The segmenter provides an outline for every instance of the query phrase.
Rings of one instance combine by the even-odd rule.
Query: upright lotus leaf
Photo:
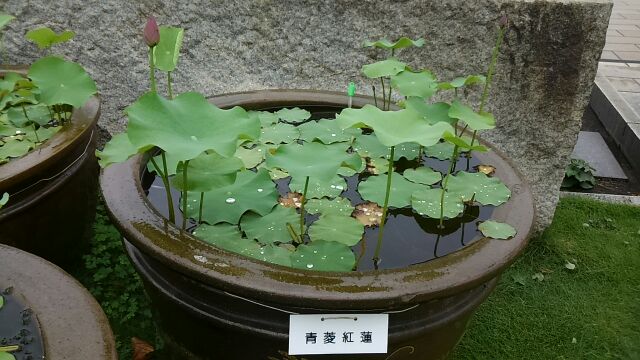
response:
[[[353,151],[357,152],[361,157],[375,158],[384,157],[388,157],[390,153],[390,147],[384,145],[380,142],[376,136],[372,135],[364,135],[357,136],[353,144]]]
[[[40,59],[33,63],[29,69],[28,76],[39,89],[40,93],[39,99],[41,103],[51,106],[52,105],[67,104],[77,108],[82,107],[89,99],[93,95],[97,92],[96,84],[89,76],[81,66],[73,62],[66,61],[60,58],[53,56],[48,56]]]
[[[100,167],[104,168],[112,164],[124,162],[141,151],[130,142],[127,133],[121,133],[112,137],[112,139],[107,143],[102,151],[97,150],[96,153]]]
[[[8,140],[5,137],[3,145],[0,141],[0,158],[0,163],[7,159],[20,157],[26,154],[30,150],[34,148],[34,145],[31,141],[25,140],[20,141],[16,139],[12,139]]]
[[[186,190],[197,192],[206,192],[218,188],[234,184],[238,171],[244,168],[244,163],[239,158],[233,157],[224,157],[214,152],[211,153],[203,153],[194,159],[189,161],[187,168],[187,179]],[[184,177],[184,162],[178,165],[176,176],[171,179],[172,186],[180,190],[185,190]]]
[[[18,127],[24,127],[32,124],[32,122],[41,126],[51,122],[51,114],[48,107],[42,104],[38,104],[36,105],[25,105],[23,110],[22,106],[14,106],[8,109],[7,112],[8,118],[11,123]]]
[[[57,34],[51,29],[47,27],[35,29],[27,32],[25,37],[29,40],[35,43],[41,49],[45,49],[50,47],[55,44],[65,42],[71,40],[76,34],[72,31],[67,30]]]
[[[322,119],[318,121],[310,121],[297,127],[300,132],[300,139],[309,142],[317,140],[325,144],[330,144],[338,142],[347,142],[352,140],[356,136],[360,135],[361,131],[358,129],[341,129],[338,123],[334,120]]]
[[[319,181],[328,181],[334,177],[338,169],[342,166],[346,166],[355,169],[360,167],[361,163],[360,157],[356,154],[349,154],[343,151],[339,148],[314,142],[310,142],[303,145],[297,144],[287,144],[279,146],[274,154],[268,154],[266,162],[267,166],[271,168],[279,168],[288,172],[293,178],[304,179],[307,177]]]
[[[334,241],[314,241],[308,244],[304,244],[297,247],[296,251],[291,254],[292,267],[300,269],[319,271],[326,271],[345,272],[353,270],[356,263],[355,255],[348,246]]]
[[[346,181],[341,177],[336,174],[334,174],[332,178],[328,180],[323,179],[311,178],[309,180],[307,195],[307,199],[315,198],[319,199],[325,197],[333,198],[339,196],[347,187]],[[304,191],[304,188],[306,177],[293,177],[288,187],[293,191],[301,193]]]
[[[448,113],[450,108],[449,104],[442,102],[433,103],[429,104],[425,102],[423,98],[417,97],[409,97],[405,102],[405,108],[418,114],[431,125],[439,122],[443,122],[454,125],[457,120],[453,118],[449,117]]]
[[[168,72],[174,71],[177,65],[179,54],[183,39],[184,33],[184,29],[176,27],[160,26],[159,29],[160,37],[160,41],[153,49],[154,58],[156,67],[160,70]]]
[[[446,142],[441,142],[424,149],[427,156],[435,158],[439,160],[450,160],[453,155],[454,145],[450,143]]]
[[[375,47],[385,49],[400,49],[407,48],[413,46],[418,47],[422,47],[425,43],[424,39],[420,38],[413,40],[406,37],[402,37],[395,42],[392,42],[387,39],[381,39],[377,41],[365,41],[363,44],[364,47]]]
[[[438,84],[438,88],[441,89],[447,90],[459,88],[465,86],[470,86],[478,84],[484,84],[486,81],[486,77],[482,75],[468,75],[470,76],[456,78],[449,82],[443,82]]]
[[[420,190],[413,192],[411,199],[411,205],[414,210],[421,215],[430,217],[431,218],[439,219],[441,215],[441,202],[442,190],[438,188],[432,189]],[[444,198],[444,206],[443,217],[447,219],[456,217],[464,211],[464,205],[461,197],[445,191]]]
[[[489,150],[484,146],[480,145],[476,143],[478,145],[471,145],[471,139],[467,139],[466,137],[460,137],[450,133],[444,133],[443,139],[447,142],[453,145],[457,146],[461,149],[470,151],[474,151],[485,152]]]
[[[432,185],[438,182],[442,179],[442,174],[439,172],[434,170],[429,167],[424,166],[416,169],[408,169],[404,171],[403,175],[406,179],[415,183],[423,184],[428,185]]]
[[[364,225],[348,215],[343,215],[329,214],[323,216],[309,227],[308,233],[312,242],[317,241],[333,241],[341,243],[348,246],[353,246],[361,241],[364,231]]]
[[[393,76],[399,73],[404,70],[407,66],[406,64],[394,58],[389,58],[389,59],[362,66],[362,70],[363,74],[369,78],[378,78],[382,77]]]
[[[303,122],[307,120],[311,117],[311,113],[309,111],[297,107],[293,108],[284,108],[274,113],[280,120],[291,123],[295,123],[295,124]]]
[[[349,200],[341,197],[337,197],[331,200],[327,199],[311,199],[306,203],[305,208],[306,211],[311,214],[318,214],[322,216],[329,215],[335,215],[348,216],[352,213],[354,209]]]
[[[203,95],[192,92],[180,94],[172,100],[166,99],[154,92],[149,92],[141,97],[125,110],[129,118],[128,132],[131,143],[138,148],[156,146],[172,154],[177,160],[189,160],[208,150],[212,150],[221,155],[227,157],[232,156],[236,151],[238,139],[254,139],[259,136],[260,125],[258,120],[249,118],[244,109],[237,107],[227,110],[220,109],[209,103]]]
[[[8,203],[10,197],[8,193],[4,192],[0,198],[0,209]],[[2,307],[0,304],[0,308]]]
[[[300,137],[300,132],[297,127],[289,124],[281,123],[276,123],[278,124],[263,127],[261,131],[260,140],[263,143],[277,144],[286,143],[291,143],[296,141]]]
[[[240,224],[241,228],[249,239],[254,239],[263,244],[272,244],[277,242],[284,243],[290,242],[291,240],[287,226],[287,222],[293,225],[299,224],[300,215],[294,210],[296,209],[277,205],[269,214],[263,216],[250,212],[246,213],[241,219]]]
[[[454,100],[448,113],[449,116],[463,121],[468,125],[470,129],[475,131],[480,130],[492,129],[495,128],[495,118],[489,113],[483,112],[477,113],[471,108],[463,104],[459,100]]]
[[[176,157],[171,153],[165,153],[165,156],[168,176],[175,175],[177,171],[178,164],[182,161]],[[153,158],[156,163],[160,168],[161,171],[164,171],[163,166],[162,159],[162,155],[158,155]],[[150,160],[147,165],[148,172],[153,172],[156,170],[152,162]],[[138,152],[143,152],[148,149],[143,149]]]
[[[263,127],[276,124],[279,120],[278,116],[274,113],[266,111],[248,111],[247,113],[249,117],[255,118],[258,119]]]
[[[232,224],[237,224],[244,213],[248,211],[252,211],[260,215],[267,215],[277,203],[278,195],[275,185],[271,180],[267,169],[261,169],[254,173],[249,170],[243,170],[238,173],[234,184],[210,191],[204,193],[203,220],[210,224],[225,222]],[[199,211],[199,206],[200,202],[198,193],[194,193],[189,196],[190,201],[187,205],[187,212],[189,216],[197,216]]]
[[[483,222],[478,225],[478,229],[481,231],[484,236],[489,237],[495,239],[508,239],[516,235],[516,229],[508,224],[489,220]]]
[[[402,95],[406,97],[419,97],[426,100],[432,97],[437,92],[437,83],[434,75],[430,72],[426,70],[419,72],[414,72],[407,70],[405,70],[395,75],[391,76],[391,86],[395,89]]]
[[[0,29],[2,29],[4,27],[15,18],[14,16],[4,13],[0,13]]]
[[[473,197],[478,202],[483,205],[492,205],[497,206],[503,204],[509,199],[511,192],[497,177],[489,177],[482,173],[472,173],[461,171],[454,176],[452,175],[448,181],[447,190],[450,193],[458,197],[462,197],[464,201],[469,201]]]
[[[17,82],[23,79],[23,76],[19,74],[12,72],[6,72],[0,80],[0,94],[4,92],[11,92],[15,89]]]
[[[401,208],[411,205],[411,196],[416,191],[429,189],[429,186],[408,181],[400,174],[395,172],[392,174],[391,189],[389,199],[389,207]],[[387,183],[387,175],[383,176],[372,176],[361,182],[358,187],[358,191],[364,200],[372,201],[380,205],[384,204],[384,200]]]
[[[441,122],[431,125],[424,121],[421,116],[412,111],[407,110],[391,111],[383,111],[376,107],[371,105],[366,105],[360,109],[348,108],[343,110],[336,118],[342,128],[356,127],[373,129],[375,135],[382,144],[386,146],[395,146],[402,143],[410,142],[414,142],[424,146],[430,146],[436,144],[441,138],[446,131],[453,133],[453,128],[449,124]]]

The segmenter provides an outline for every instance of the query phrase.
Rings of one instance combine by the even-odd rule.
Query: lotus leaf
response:
[[[193,235],[211,244],[216,245],[227,242],[229,243],[239,241],[241,240],[242,235],[237,225],[225,224],[224,223],[215,225],[201,224],[196,227],[193,231]]]
[[[319,214],[322,216],[333,214],[331,215],[339,215],[348,216],[352,213],[354,209],[348,199],[340,197],[336,197],[336,198],[332,200],[326,199],[311,199],[306,203],[305,208],[306,211],[311,214]]]
[[[427,216],[433,218],[439,219],[441,212],[441,202],[442,190],[438,188],[428,189],[415,191],[412,195],[411,202],[413,209],[421,215]],[[464,212],[464,205],[462,199],[456,195],[445,191],[444,200],[443,218],[453,218]]]
[[[345,153],[341,148],[321,144],[315,142],[311,142],[304,145],[296,144],[287,144],[279,146],[275,153],[267,155],[266,165],[271,168],[279,168],[289,173],[293,178],[301,179],[308,177],[313,180],[321,182],[330,180],[341,166],[346,166],[357,170],[361,165],[361,158],[356,154],[351,154]]]
[[[432,185],[438,182],[442,179],[442,173],[435,171],[429,167],[421,167],[416,169],[408,169],[404,171],[403,176],[408,180],[417,183],[428,185]]]
[[[0,352],[0,360],[16,360],[15,356],[10,353],[6,352]]]
[[[93,95],[97,92],[96,84],[89,76],[81,66],[75,63],[66,61],[58,57],[50,56],[39,59],[33,63],[29,69],[28,76],[40,90],[39,101],[46,105],[68,104],[76,108],[82,107],[89,99]]]
[[[459,88],[465,86],[469,86],[479,84],[484,84],[486,81],[486,77],[482,75],[468,75],[470,76],[456,78],[449,82],[443,82],[439,84],[437,88],[447,90]]]
[[[71,40],[76,34],[72,31],[64,31],[60,34],[56,34],[53,30],[47,27],[42,27],[44,28],[40,28],[28,31],[25,36],[29,40],[37,44],[40,49],[45,49],[50,47],[55,44],[65,42]]]
[[[112,139],[107,143],[102,151],[97,150],[96,155],[98,158],[99,165],[103,168],[115,163],[124,162],[134,155],[138,154],[138,148],[134,146],[129,140],[127,133],[121,133],[112,137]]]
[[[12,92],[14,89],[18,81],[24,78],[22,75],[12,72],[6,72],[0,80],[0,93],[5,92]]]
[[[1,29],[14,19],[15,19],[15,17],[11,15],[4,13],[0,13],[0,29]]]
[[[428,71],[414,72],[406,70],[391,77],[391,86],[395,89],[402,95],[406,97],[418,97],[426,100],[432,97],[437,92],[437,83],[434,75]]]
[[[389,199],[389,207],[401,208],[411,204],[411,195],[416,191],[429,189],[429,186],[408,181],[400,174],[395,172],[392,174],[391,189]],[[384,203],[384,199],[386,191],[387,179],[387,175],[383,176],[372,176],[361,182],[358,187],[358,191],[364,200],[368,200],[376,203],[382,206]]]
[[[289,124],[282,123],[278,123],[270,126],[263,127],[261,131],[260,140],[263,143],[279,144],[284,143],[291,143],[296,141],[300,136],[300,132],[297,127]]]
[[[218,188],[234,184],[238,171],[244,168],[244,163],[239,158],[233,157],[226,158],[216,153],[203,153],[194,159],[189,161],[187,168],[187,179],[186,190],[197,192],[206,192]],[[176,176],[172,178],[172,185],[179,190],[185,190],[184,177],[184,163],[179,163]]]
[[[497,206],[503,204],[509,199],[511,192],[498,178],[488,176],[482,173],[471,173],[462,171],[448,179],[447,191],[454,194],[458,197],[462,197],[464,201],[469,201],[473,197],[478,202],[483,205],[492,205]]]
[[[385,49],[401,49],[413,46],[418,47],[422,47],[425,43],[424,39],[420,38],[413,40],[406,37],[402,37],[395,42],[392,42],[386,39],[381,39],[377,41],[365,41],[363,45],[365,47],[375,47]]]
[[[255,239],[263,244],[272,244],[277,242],[284,243],[290,242],[291,240],[287,227],[287,222],[293,225],[298,224],[300,217],[295,210],[296,209],[277,205],[268,215],[261,216],[251,212],[246,213],[241,219],[240,224],[241,228],[249,239]]]
[[[277,115],[273,113],[265,111],[249,111],[247,112],[248,116],[249,116],[253,118],[257,118],[260,122],[262,126],[266,126],[273,125],[277,123],[278,123],[279,119]]]
[[[159,28],[160,38],[160,42],[154,47],[153,51],[156,67],[160,70],[169,72],[174,71],[177,65],[180,50],[184,34],[184,29],[175,27],[161,26]]]
[[[362,132],[357,129],[341,129],[337,122],[334,120],[329,120],[324,119],[317,121],[310,121],[297,127],[300,132],[300,139],[310,142],[317,140],[325,144],[330,144],[338,142],[343,142],[352,141],[353,137],[358,135]]]
[[[347,215],[326,214],[312,224],[307,231],[312,242],[319,241],[333,241],[341,243],[348,246],[353,246],[361,241],[364,231],[364,225],[355,219]]]
[[[355,255],[348,246],[334,241],[314,241],[307,245],[305,244],[299,246],[291,255],[292,267],[300,269],[319,271],[351,271],[354,267],[356,263]]]
[[[51,114],[48,107],[45,105],[40,104],[25,106],[23,110],[22,106],[15,106],[8,109],[7,113],[9,121],[18,127],[24,127],[35,123],[42,126],[50,122],[51,120]],[[25,111],[27,115],[25,117]]]
[[[23,130],[26,134],[25,139],[34,143],[43,143],[50,138],[59,131],[63,127],[59,126],[55,126],[51,127],[41,127],[36,130],[31,127],[23,128]]]
[[[461,137],[454,135],[450,133],[446,133],[443,137],[445,141],[452,144],[456,146],[460,149],[472,151],[485,152],[489,150],[484,146],[480,145],[471,145],[471,140],[465,137]]]
[[[249,255],[256,259],[274,264],[290,267],[292,266],[291,259],[292,252],[289,250],[281,246],[271,245],[272,244],[261,247],[257,252],[255,252]]]
[[[380,174],[384,174],[388,172],[389,162],[387,159],[383,158],[370,158],[367,162],[366,170],[371,174],[376,175]]]
[[[291,123],[300,123],[305,121],[311,117],[311,113],[308,111],[303,109],[297,108],[285,108],[281,109],[274,114],[283,121]]]
[[[276,203],[278,198],[278,194],[276,190],[275,185],[271,180],[267,170],[261,169],[255,173],[249,170],[243,170],[238,173],[234,184],[204,193],[203,220],[211,224],[225,222],[233,224],[237,224],[244,213],[250,210],[260,215],[264,215],[268,214]],[[199,209],[199,195],[195,193],[189,196],[190,201],[187,206],[187,212],[189,216],[197,216]]]
[[[418,114],[431,125],[435,124],[439,122],[443,122],[454,125],[457,119],[450,118],[448,114],[450,107],[449,103],[439,102],[430,104],[426,103],[422,98],[416,97],[409,97],[405,102],[405,108]]]
[[[307,195],[307,199],[316,198],[321,198],[325,197],[334,198],[341,194],[347,187],[346,181],[341,177],[335,174],[334,174],[332,178],[328,180],[323,180],[315,178],[310,178],[308,186]],[[292,191],[303,192],[306,178],[300,177],[294,177],[290,182],[289,186]]]
[[[439,143],[425,148],[425,153],[428,157],[432,157],[436,158],[440,160],[447,160],[451,159],[454,151],[454,145],[450,143],[446,142],[441,142]]]
[[[489,220],[483,222],[478,225],[478,229],[481,231],[484,236],[489,237],[495,239],[508,239],[515,236],[516,232],[515,228],[508,224]]]
[[[448,112],[449,117],[455,118],[464,121],[468,125],[470,129],[475,131],[480,130],[492,129],[495,128],[495,118],[489,113],[483,112],[477,113],[471,108],[463,104],[459,100],[454,100]]]
[[[253,168],[257,166],[264,161],[266,153],[265,148],[260,146],[257,146],[251,149],[246,148],[241,146],[242,147],[238,147],[234,156],[242,160],[245,168],[249,169]]]
[[[362,66],[362,73],[369,78],[377,78],[391,76],[393,76],[406,69],[406,64],[394,58],[390,58],[385,60]]]
[[[34,144],[31,141],[25,140],[20,141],[16,139],[11,139],[7,140],[5,137],[4,143],[0,148],[0,162],[6,159],[20,157],[27,153],[30,150],[34,148]]]
[[[140,98],[126,109],[129,119],[128,132],[131,143],[139,149],[157,145],[178,160],[189,160],[208,150],[212,150],[223,156],[230,157],[236,152],[238,139],[255,139],[259,136],[260,123],[255,119],[250,119],[242,108],[237,107],[227,110],[220,109],[209,103],[203,95],[194,92],[180,94],[172,100],[166,99],[154,92],[149,92]]]
[[[430,146],[436,144],[445,132],[453,132],[453,128],[449,124],[441,122],[431,125],[424,121],[419,115],[412,111],[407,110],[391,111],[383,111],[376,107],[371,105],[366,105],[360,109],[346,108],[336,118],[342,128],[357,127],[371,128],[378,139],[384,146],[393,146],[407,142],[414,142],[424,146]]]
[[[7,204],[9,200],[10,197],[8,193],[4,192],[0,198],[0,208],[1,208]],[[3,303],[0,303],[0,308],[2,308]],[[4,300],[2,299],[0,299],[0,300]]]

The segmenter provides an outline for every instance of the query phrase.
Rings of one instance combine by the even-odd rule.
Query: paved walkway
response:
[[[614,0],[614,5],[607,34],[607,41],[602,56],[602,61],[612,60],[617,61],[626,60],[640,63],[640,0]]]

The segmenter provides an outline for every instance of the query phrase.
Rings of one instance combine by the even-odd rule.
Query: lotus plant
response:
[[[444,234],[448,224],[460,225],[477,219],[477,206],[502,204],[510,198],[510,191],[498,178],[493,177],[490,164],[479,164],[476,172],[457,170],[460,156],[488,150],[476,140],[476,132],[495,127],[495,118],[484,110],[506,23],[501,26],[487,75],[471,75],[440,82],[430,70],[416,71],[396,57],[398,50],[426,45],[423,39],[414,40],[404,37],[394,42],[385,39],[365,43],[365,46],[384,50],[390,58],[362,67],[363,75],[379,83],[383,94],[374,94],[373,103],[359,108],[351,107],[356,85],[350,84],[345,108],[332,119],[316,119],[309,111],[299,108],[282,108],[275,111],[248,111],[240,107],[221,109],[212,104],[201,93],[189,92],[174,96],[171,75],[177,64],[183,33],[181,28],[158,26],[151,17],[142,34],[149,51],[150,90],[125,109],[129,121],[125,132],[117,135],[97,155],[102,167],[125,161],[133,155],[147,153],[150,162],[147,171],[160,179],[168,207],[165,212],[173,223],[204,241],[229,251],[284,266],[323,271],[348,271],[360,268],[367,247],[366,240],[372,233],[377,238],[372,264],[377,269],[380,263],[387,221],[402,214],[421,222],[435,220],[438,240]],[[488,220],[480,223],[476,229],[487,237],[506,239],[516,234],[510,225]],[[465,104],[465,95],[479,85],[484,85],[479,110]],[[156,70],[167,72],[167,96],[162,95],[155,85]],[[437,93],[452,97],[451,102],[430,102]],[[426,165],[434,162],[446,163],[443,173]],[[173,197],[178,192],[180,196],[177,208],[182,216],[178,219]]]

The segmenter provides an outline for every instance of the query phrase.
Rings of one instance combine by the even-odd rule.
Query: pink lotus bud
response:
[[[146,43],[149,47],[153,47],[157,45],[160,40],[159,29],[156,20],[152,15],[148,19],[143,32],[143,36]]]
[[[500,19],[499,24],[500,28],[504,28],[508,27],[508,22],[509,24],[508,17],[505,15],[503,15]]]

